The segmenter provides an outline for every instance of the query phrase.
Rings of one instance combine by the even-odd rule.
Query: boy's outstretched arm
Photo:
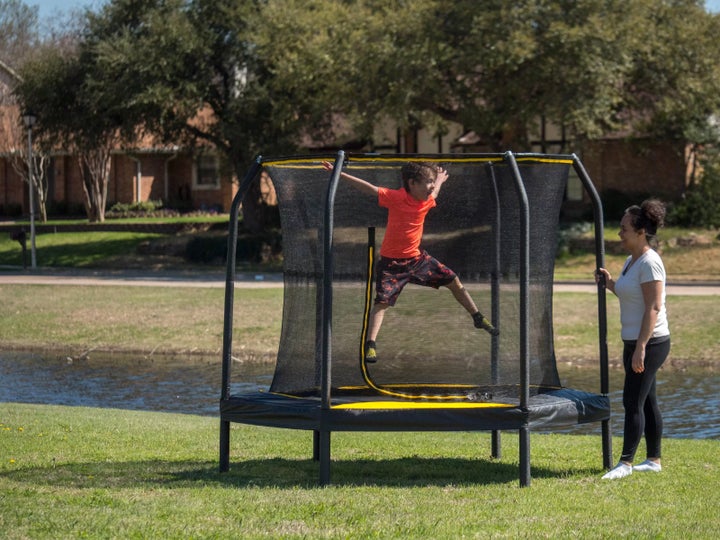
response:
[[[432,198],[437,198],[438,195],[442,186],[447,180],[449,175],[445,169],[440,168],[437,173],[436,178],[434,184],[434,188],[431,194]]]
[[[369,195],[377,196],[378,192],[378,187],[364,180],[354,176],[348,174],[344,172],[341,172],[341,178],[342,178],[350,182],[350,184],[360,191]],[[323,161],[322,165],[326,170],[331,171],[333,170],[333,165],[327,161]]]

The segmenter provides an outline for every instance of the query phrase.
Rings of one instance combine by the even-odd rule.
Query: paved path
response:
[[[41,269],[35,271],[11,270],[0,269],[0,284],[77,285],[154,286],[178,287],[219,288],[225,287],[225,272],[208,272],[204,273],[190,272],[158,272],[136,271],[119,272],[111,271],[106,272],[96,271],[53,271]],[[720,281],[713,283],[672,283],[667,286],[667,295],[698,295],[702,296],[713,295],[720,295]],[[257,288],[281,287],[283,283],[281,274],[236,274],[236,287]],[[593,283],[557,282],[554,286],[554,290],[560,292],[582,292],[595,293],[597,289]]]
[[[672,296],[707,296],[720,295],[720,282],[716,283],[669,283],[666,287],[666,294]],[[597,288],[595,284],[587,283],[589,284],[566,282],[556,282],[554,285],[554,290],[564,292],[596,292]]]
[[[78,271],[58,272],[39,271],[33,272],[5,272],[0,269],[0,285],[5,284],[69,285],[84,285],[148,286],[215,288],[225,287],[225,274],[220,272],[214,273],[195,273],[137,272],[133,271],[121,272]],[[236,286],[241,286],[249,288],[262,288],[279,287],[283,285],[282,276],[275,274],[236,274]]]

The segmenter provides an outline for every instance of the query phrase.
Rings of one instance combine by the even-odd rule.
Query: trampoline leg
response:
[[[317,432],[319,440],[319,460],[320,464],[319,479],[320,485],[328,485],[330,482],[330,447],[331,431],[320,431]]]
[[[221,420],[220,427],[220,434],[219,449],[220,453],[219,460],[219,472],[228,472],[230,463],[229,457],[230,451],[230,422],[228,421]]]
[[[497,430],[493,430],[492,433],[491,449],[491,453],[492,457],[496,459],[500,459],[502,454],[501,445],[501,432]]]
[[[605,420],[601,422],[602,432],[603,463],[604,469],[609,469],[613,467],[612,458],[612,438],[609,420]]]
[[[531,479],[530,468],[530,436],[528,427],[524,427],[519,429],[519,442],[520,464],[520,483],[521,487],[526,487],[530,486]]]
[[[313,434],[313,458],[312,456],[313,461],[319,461],[320,457],[320,432],[314,429]]]

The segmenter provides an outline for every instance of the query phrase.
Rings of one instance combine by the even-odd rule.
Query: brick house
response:
[[[117,151],[111,155],[111,169],[108,187],[108,207],[117,202],[130,203],[161,199],[166,207],[188,210],[215,210],[227,213],[238,186],[223,174],[219,157],[212,152],[192,153],[181,148],[165,147],[148,142],[128,151]],[[0,215],[4,217],[28,213],[28,188],[13,166],[13,160],[25,159],[26,151],[22,152],[19,147],[17,121],[17,107],[5,105],[0,112],[0,197]],[[80,166],[75,157],[63,152],[52,153],[46,173],[48,182],[48,207],[57,209],[61,208],[70,213],[82,213],[84,196]]]
[[[630,136],[629,134],[612,134],[602,138],[582,141],[567,139],[562,131],[551,125],[539,125],[537,130],[538,138],[532,142],[532,152],[556,154],[575,154],[579,157],[603,201],[608,219],[614,219],[613,206],[624,204],[627,199],[638,202],[637,198],[652,195],[671,202],[680,198],[697,173],[696,154],[691,144],[681,141],[668,141]],[[590,209],[590,201],[575,173],[571,171],[562,212],[570,220],[586,215]],[[464,134],[454,142],[453,151],[465,153],[492,151],[472,132]]]

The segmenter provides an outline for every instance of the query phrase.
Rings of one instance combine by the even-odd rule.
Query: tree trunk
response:
[[[110,147],[107,146],[85,151],[80,158],[80,163],[83,179],[83,189],[85,197],[85,206],[89,222],[94,223],[100,223],[104,222],[107,197],[107,190],[110,174]]]
[[[47,223],[47,194],[48,190],[47,165],[50,157],[42,153],[33,153],[32,174],[32,181],[35,206],[39,211],[40,220]],[[11,160],[12,167],[25,183],[29,185],[31,181],[28,172],[28,165],[27,152],[19,153],[17,158]]]

